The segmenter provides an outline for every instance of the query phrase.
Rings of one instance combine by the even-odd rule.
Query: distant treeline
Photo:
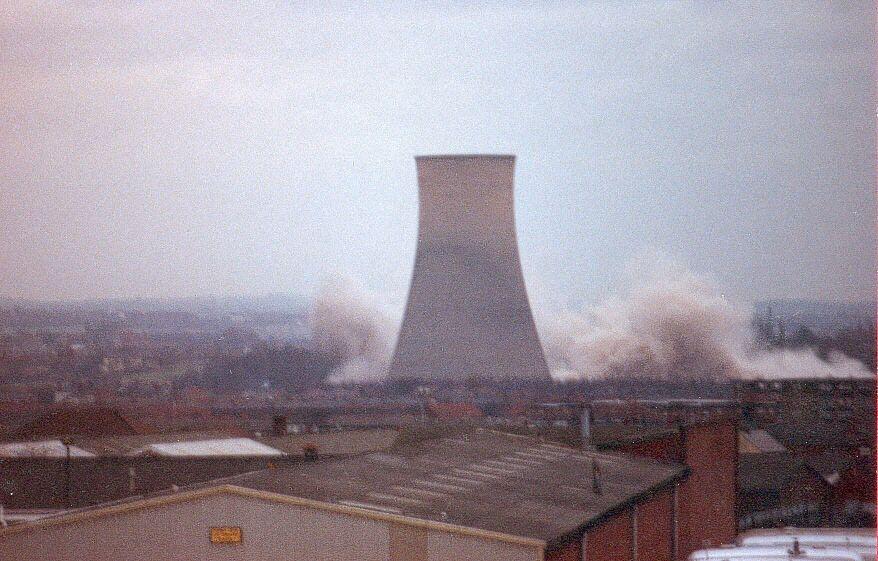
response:
[[[874,323],[864,323],[856,327],[848,327],[820,333],[813,330],[809,326],[802,325],[791,331],[785,322],[770,315],[756,315],[755,322],[757,336],[760,343],[770,348],[813,348],[818,356],[825,360],[834,352],[839,352],[865,363],[872,371],[876,371],[876,327]]]

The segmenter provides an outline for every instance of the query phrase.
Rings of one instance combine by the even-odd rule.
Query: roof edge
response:
[[[150,497],[138,498],[119,504],[114,504],[78,512],[72,512],[53,517],[0,529],[0,538],[10,535],[58,525],[62,525],[145,509],[157,507],[215,495],[228,494],[283,504],[308,507],[334,513],[411,526],[536,548],[543,550],[546,546],[546,542],[538,539],[411,517],[375,511],[265,491],[226,483],[208,487]]]

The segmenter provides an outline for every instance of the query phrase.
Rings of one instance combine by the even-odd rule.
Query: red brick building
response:
[[[553,549],[547,548],[545,559],[549,561],[581,561],[585,560],[616,561],[672,561],[680,558],[679,545],[679,512],[675,508],[676,487],[659,491],[643,501],[625,506],[615,513],[597,521],[583,531],[579,538]]]
[[[736,509],[738,454],[737,420],[732,417],[684,425],[676,429],[660,430],[623,438],[593,442],[598,449],[610,450],[685,465],[689,470],[689,476],[678,484],[674,497],[677,507],[677,528],[668,533],[677,537],[674,559],[683,559],[694,550],[730,543],[736,535],[737,521]],[[641,556],[626,558],[640,560],[645,558]],[[629,526],[630,533],[636,532]]]

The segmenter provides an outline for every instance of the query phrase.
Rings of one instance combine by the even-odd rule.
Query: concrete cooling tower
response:
[[[407,305],[389,374],[391,379],[464,380],[475,378],[502,380],[549,380],[549,371],[536,330],[523,279],[515,232],[513,201],[514,156],[498,155],[458,155],[416,157],[419,191],[419,226],[416,259]]]

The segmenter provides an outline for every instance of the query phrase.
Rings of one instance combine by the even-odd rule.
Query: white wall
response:
[[[205,560],[264,560],[305,559],[319,561],[388,561],[388,532],[386,523],[291,505],[273,503],[235,495],[214,495],[190,501],[49,527],[0,537],[0,561],[73,560],[158,561],[168,559]],[[240,526],[243,530],[243,543],[239,545],[210,544],[209,535],[211,526]]]
[[[389,522],[230,494],[219,494],[101,517],[0,535],[0,561],[118,560],[123,561],[205,560],[265,561],[299,560],[318,561],[396,561],[400,552],[391,555]],[[542,558],[539,548],[431,530],[426,531],[426,551],[416,556],[429,561],[458,561],[466,559],[517,561],[532,561]],[[239,545],[211,544],[209,540],[210,527],[237,526],[242,527],[243,543]],[[410,526],[396,525],[403,532]]]

